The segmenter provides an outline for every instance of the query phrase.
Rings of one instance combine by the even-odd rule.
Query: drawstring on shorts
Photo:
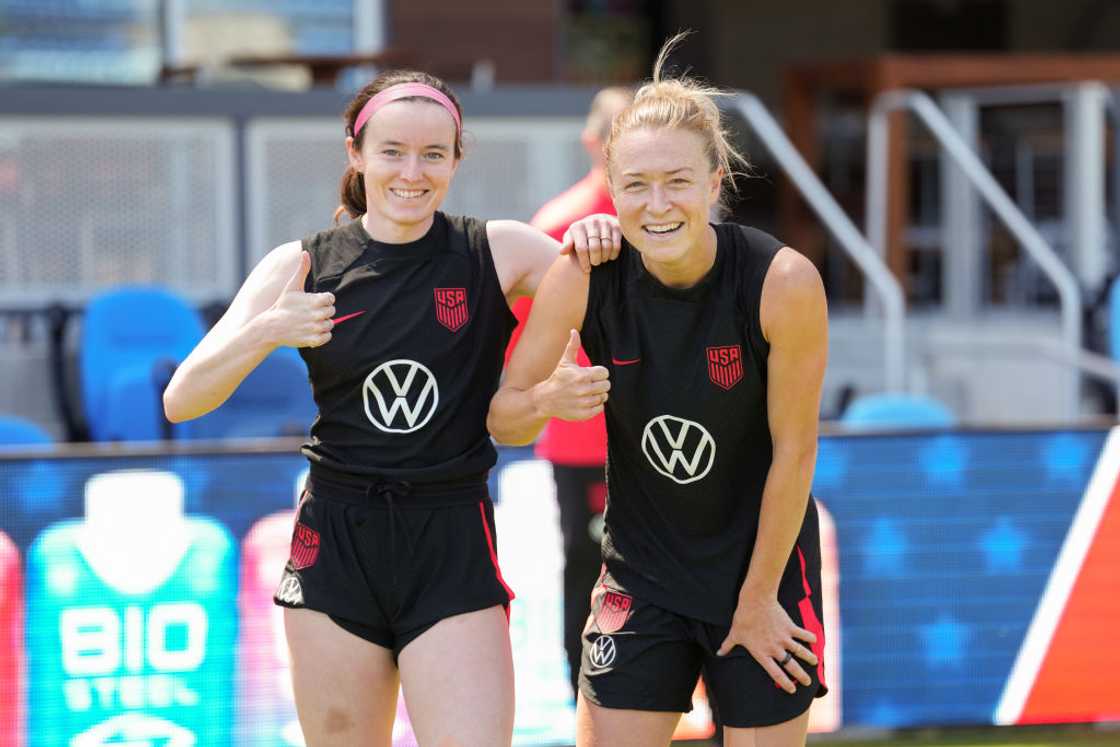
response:
[[[406,481],[394,480],[369,483],[366,488],[366,497],[372,500],[375,495],[385,501],[389,515],[390,552],[395,562],[398,558],[396,543],[396,528],[398,523],[403,521],[396,503],[395,498],[406,498],[412,494],[412,484]],[[414,541],[406,523],[402,525],[410,554],[414,551]],[[398,582],[398,575],[397,570],[399,563],[392,562],[392,578],[394,587]]]

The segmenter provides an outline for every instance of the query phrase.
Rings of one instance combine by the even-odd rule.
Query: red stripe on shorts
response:
[[[822,686],[827,687],[825,676],[824,659],[825,634],[823,625],[817,616],[811,602],[811,595],[812,591],[806,575],[806,563],[803,553],[798,545],[797,550],[800,562],[803,586],[806,596],[798,603],[804,627],[815,635],[816,641],[812,644],[811,649],[818,659],[818,678]]]
[[[507,585],[502,575],[491,534],[486,517],[484,502],[480,501],[478,505],[480,510],[481,520],[485,535],[491,560],[496,572],[496,577],[508,595],[511,602],[515,597],[515,592]],[[507,617],[508,619],[509,609],[507,604]]]

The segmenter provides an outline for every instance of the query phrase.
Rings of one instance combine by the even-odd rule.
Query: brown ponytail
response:
[[[352,220],[363,214],[366,210],[366,196],[363,176],[352,167],[348,166],[342,177],[339,188],[340,204],[334,214],[333,219],[336,224],[340,222],[344,213]]]

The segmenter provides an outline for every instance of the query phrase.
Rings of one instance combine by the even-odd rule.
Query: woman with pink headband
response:
[[[166,415],[174,422],[197,417],[219,406],[258,363],[279,346],[297,347],[306,363],[319,415],[302,450],[312,463],[293,533],[291,553],[274,599],[284,610],[297,710],[308,745],[390,745],[398,686],[402,684],[414,732],[422,744],[492,747],[512,740],[514,693],[507,610],[513,595],[498,568],[493,513],[486,480],[497,455],[484,423],[491,398],[498,387],[504,351],[515,322],[508,303],[534,291],[562,247],[528,224],[444,215],[439,209],[463,154],[460,105],[444,83],[421,72],[389,72],[361,90],[344,112],[349,167],[341,180],[341,208],[353,220],[272,250],[249,275],[227,312],[179,368],[164,395]],[[605,369],[572,367],[549,406],[588,416],[601,410],[609,386]],[[584,266],[616,256],[622,242],[614,219],[592,216],[571,232]]]

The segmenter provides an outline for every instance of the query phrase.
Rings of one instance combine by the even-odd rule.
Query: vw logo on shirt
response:
[[[710,433],[699,423],[670,415],[660,415],[650,420],[644,428],[641,443],[643,452],[650,463],[658,473],[680,484],[687,484],[701,479],[707,475],[714,462],[716,444]]]
[[[437,407],[439,395],[437,381],[430,369],[418,362],[406,359],[397,359],[380,364],[368,375],[363,384],[363,398],[365,413],[372,424],[380,430],[390,433],[409,433],[420,429],[430,421]]]

